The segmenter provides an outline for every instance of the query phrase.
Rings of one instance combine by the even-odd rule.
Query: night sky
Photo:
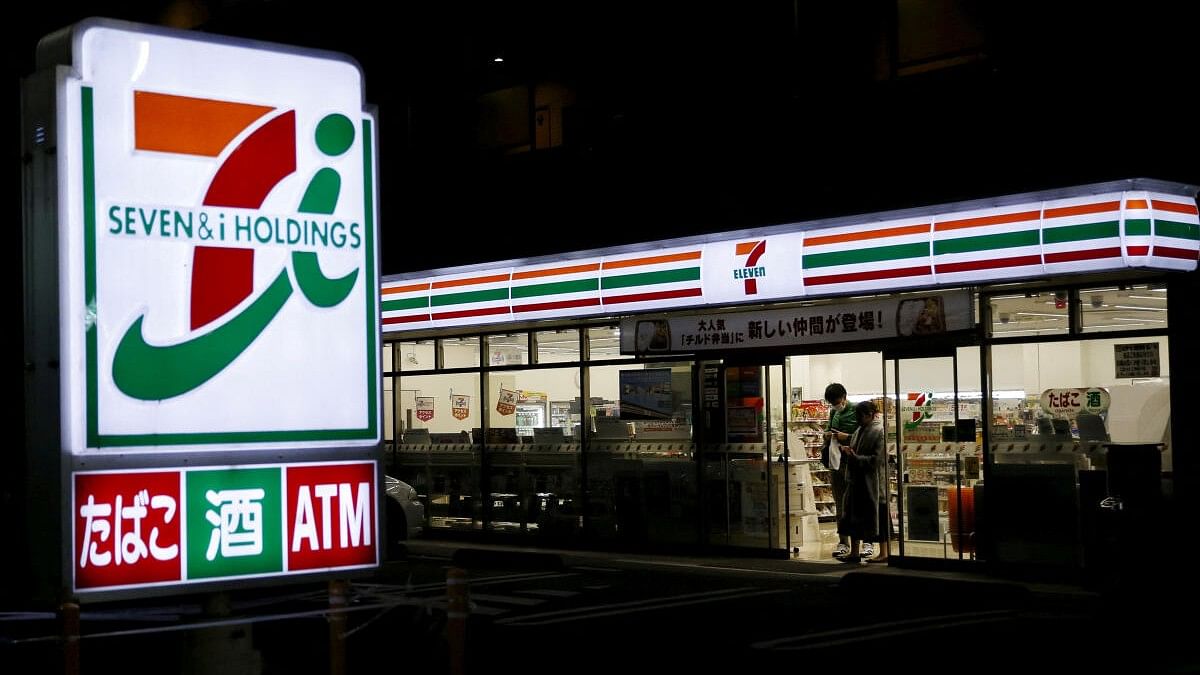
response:
[[[1136,3],[1119,12],[1089,4],[1048,15],[1039,3],[933,2],[956,8],[951,16],[933,12],[916,34],[951,20],[965,24],[971,40],[962,63],[921,74],[892,76],[878,56],[903,47],[881,38],[897,20],[894,3],[728,3],[724,8],[647,9],[644,2],[396,3],[384,18],[377,3],[347,0],[329,4],[227,0],[204,3],[68,3],[34,16],[8,40],[11,91],[31,68],[37,36],[91,14],[146,22],[189,21],[201,30],[346,52],[358,60],[366,72],[368,101],[380,107],[383,273],[390,274],[944,202],[1138,176],[1200,184],[1200,156],[1193,99],[1200,65],[1200,12],[1184,3]],[[480,94],[529,82],[556,82],[576,97],[562,147],[507,156],[481,145]],[[10,132],[10,173],[19,154],[16,134]],[[13,216],[19,218],[17,181],[12,181]]]

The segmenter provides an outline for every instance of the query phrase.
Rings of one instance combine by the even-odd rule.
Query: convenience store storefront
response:
[[[426,505],[429,532],[507,533],[527,540],[651,549],[671,545],[729,546],[809,560],[829,560],[837,538],[829,470],[819,460],[819,434],[828,411],[820,399],[829,382],[844,383],[852,402],[871,398],[881,405],[888,442],[893,561],[982,561],[1076,567],[1086,562],[1095,511],[1114,485],[1166,487],[1190,459],[1176,456],[1170,411],[1181,387],[1192,388],[1195,369],[1171,367],[1190,357],[1178,339],[1182,303],[1192,296],[1200,239],[1194,186],[1133,180],[970,202],[389,277],[382,282],[385,454],[388,472],[411,484]]]

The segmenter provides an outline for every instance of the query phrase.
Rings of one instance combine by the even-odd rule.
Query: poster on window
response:
[[[428,422],[434,418],[435,408],[435,397],[416,397],[416,417],[423,422]]]
[[[1114,345],[1115,367],[1115,377],[1120,379],[1131,378],[1153,378],[1160,377],[1160,360],[1158,343],[1137,343],[1135,344],[1122,344]]]
[[[638,370],[622,370],[619,375],[620,395],[620,419],[625,420],[655,420],[670,419],[674,411],[674,404],[671,379],[671,370],[667,368]]]
[[[452,395],[452,415],[457,419],[462,420],[467,418],[470,413],[470,396],[466,395]]]
[[[498,413],[505,416],[513,414],[516,409],[517,395],[516,391],[501,387],[500,389],[496,407]]]

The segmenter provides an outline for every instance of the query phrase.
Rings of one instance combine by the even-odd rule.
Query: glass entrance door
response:
[[[774,460],[785,453],[784,370],[781,364],[726,362],[707,361],[700,364],[702,408],[701,467],[705,504],[705,534],[710,544],[762,548],[782,548],[786,546],[787,508],[782,469]]]
[[[888,487],[893,537],[891,552],[906,558],[973,559],[975,542],[974,509],[976,484],[980,482],[980,445],[977,441],[978,392],[960,392],[960,352],[977,355],[978,349],[950,350],[942,355],[884,355],[886,397],[885,420],[889,458]]]

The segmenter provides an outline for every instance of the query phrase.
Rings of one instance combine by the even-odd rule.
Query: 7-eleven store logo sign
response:
[[[378,565],[378,533],[376,467],[374,461],[327,464],[259,465],[233,468],[114,472],[81,472],[73,475],[74,587],[77,591],[96,591],[191,583],[237,578],[276,576],[322,570],[360,568]]]

